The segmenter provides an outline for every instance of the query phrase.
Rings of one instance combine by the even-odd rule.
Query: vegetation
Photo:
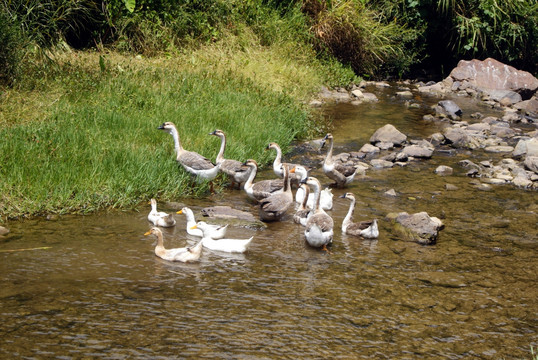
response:
[[[294,138],[311,136],[321,131],[314,118],[303,105],[322,85],[346,85],[358,81],[360,77],[407,76],[411,70],[442,59],[444,65],[464,56],[492,56],[536,72],[537,4],[529,0],[475,0],[467,2],[452,0],[251,0],[107,0],[0,0],[0,137],[0,217],[14,217],[52,212],[86,212],[107,207],[130,207],[153,196],[163,199],[201,195],[207,187],[190,188],[190,178],[176,168],[171,138],[155,129],[162,121],[171,120],[178,125],[185,146],[214,159],[219,145],[217,139],[206,134],[218,127],[229,135],[228,157],[240,159],[255,158],[264,163],[269,155],[261,151],[268,141],[277,141],[285,148]]]

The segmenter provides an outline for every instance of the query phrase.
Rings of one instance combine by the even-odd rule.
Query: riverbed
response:
[[[56,358],[145,359],[205,358],[232,359],[474,359],[531,359],[531,346],[538,346],[538,252],[537,193],[507,185],[492,186],[490,192],[478,189],[458,162],[465,159],[498,161],[503,155],[477,151],[435,152],[431,159],[410,162],[407,166],[367,171],[345,189],[334,189],[334,208],[329,213],[335,221],[335,237],[329,253],[307,246],[302,229],[288,217],[263,229],[231,227],[227,236],[237,238],[255,237],[245,254],[229,254],[204,250],[199,262],[188,264],[166,262],[154,256],[154,238],[143,234],[151,227],[147,220],[149,205],[132,212],[104,212],[87,216],[62,216],[55,220],[37,219],[7,223],[12,233],[0,240],[1,276],[0,357],[32,359]],[[437,124],[421,119],[439,99],[423,95],[412,100],[421,106],[412,109],[394,95],[396,87],[385,89],[371,89],[380,99],[379,103],[326,105],[320,110],[329,121],[335,141],[335,153],[357,151],[377,129],[389,122],[412,139],[424,139],[439,129]],[[402,240],[384,218],[389,212],[424,212],[442,219],[445,225],[435,245],[425,246]],[[201,200],[177,198],[178,204],[159,204],[160,210],[171,212],[186,204],[201,218],[200,210],[206,206],[225,205],[257,215],[257,209],[243,191],[226,189]],[[357,196],[355,221],[378,218],[381,233],[378,239],[366,240],[341,234],[341,224],[350,203],[338,197],[349,190]],[[166,247],[180,247],[195,243],[198,239],[185,233],[185,217],[176,214],[177,226],[163,230]],[[470,123],[468,115],[476,111],[495,115],[495,111],[467,98],[456,99]],[[294,162],[314,163],[325,154],[323,149],[312,153],[292,152]],[[451,176],[437,176],[433,170],[441,164],[455,168]],[[318,167],[311,172],[325,186],[330,183]],[[265,179],[273,176],[268,169],[259,174]],[[445,184],[453,184],[458,190],[446,190]],[[396,197],[384,193],[394,188]]]

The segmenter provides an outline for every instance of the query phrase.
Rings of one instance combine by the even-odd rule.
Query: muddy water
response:
[[[538,346],[538,252],[537,193],[500,185],[487,192],[477,190],[456,163],[464,158],[497,160],[494,155],[477,152],[452,155],[437,154],[430,160],[412,163],[408,167],[370,171],[348,188],[358,197],[355,221],[375,217],[380,220],[380,239],[367,241],[340,234],[340,225],[349,203],[337,197],[344,192],[336,189],[332,214],[336,224],[336,234],[330,255],[306,246],[301,228],[289,219],[260,230],[233,228],[228,232],[231,237],[255,237],[248,253],[235,255],[204,251],[199,264],[167,263],[153,256],[153,238],[142,235],[149,229],[144,206],[139,212],[107,213],[81,217],[62,217],[56,221],[37,220],[9,223],[11,234],[0,241],[1,300],[0,323],[0,358],[55,359],[101,358],[105,359],[234,358],[429,359],[433,358],[530,359],[530,345]],[[326,116],[331,119],[336,151],[358,150],[378,127],[390,122],[412,138],[423,138],[436,131],[435,125],[423,123],[422,116],[436,99],[420,99],[425,107],[409,110],[389,90],[379,91],[380,103],[360,106],[340,105],[325,109]],[[435,246],[422,246],[400,240],[383,219],[388,211],[426,212],[442,218],[446,226]],[[201,201],[185,201],[197,214],[205,206],[225,204],[258,214],[242,192],[228,190]],[[177,214],[178,226],[164,230],[166,247],[182,247],[197,240],[185,234],[185,218]],[[432,173],[439,164],[454,166],[454,176],[441,177]],[[385,191],[393,188],[400,195],[395,198],[384,196]],[[445,191],[446,182],[458,186],[458,191]],[[313,172],[325,185],[329,182],[317,169]],[[470,110],[486,112],[483,108],[470,104]],[[162,206],[162,210],[173,211],[172,205]]]

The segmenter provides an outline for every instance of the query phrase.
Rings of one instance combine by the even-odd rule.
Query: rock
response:
[[[398,196],[395,190],[393,189],[389,189],[391,190],[386,191],[384,194],[388,196],[395,197],[397,197]]]
[[[489,95],[489,98],[500,103],[503,106],[511,106],[511,105],[522,101],[521,95],[514,91],[510,90],[485,89],[482,90]]]
[[[371,93],[363,93],[364,97],[363,100],[367,102],[375,102],[379,101],[379,100],[375,94]]]
[[[475,123],[468,126],[467,129],[470,130],[481,132],[485,133],[490,131],[491,129],[491,125],[486,123],[482,123]]]
[[[455,191],[460,189],[456,186],[452,184],[447,183],[446,185],[445,183],[445,189],[448,191]]]
[[[464,130],[460,128],[451,127],[445,129],[443,135],[444,133],[445,138],[448,142],[448,143],[457,148],[468,147],[470,142],[470,138]]]
[[[538,174],[538,156],[531,156],[527,155],[524,162],[525,167],[531,171]]]
[[[433,153],[433,149],[428,148],[417,145],[408,145],[401,151],[409,157],[424,158],[431,158],[431,157]]]
[[[320,107],[324,104],[321,101],[317,100],[314,100],[310,101],[309,105],[312,107]]]
[[[327,101],[342,102],[348,102],[352,99],[350,95],[347,91],[343,90],[330,90],[326,87],[322,87],[322,89],[319,95],[321,98]]]
[[[538,79],[528,72],[518,70],[491,58],[488,58],[483,61],[474,59],[469,61],[462,60],[458,63],[457,67],[452,70],[449,76],[455,81],[466,82],[472,87],[478,90],[490,89],[501,90],[510,90],[519,93],[523,99],[529,99],[538,88]]]
[[[8,228],[1,226],[0,227],[0,236],[4,236],[10,233],[10,230]]]
[[[440,165],[435,169],[435,173],[439,175],[449,175],[453,174],[453,168],[450,167],[445,165]]]
[[[462,115],[462,111],[460,108],[454,101],[450,100],[441,100],[443,101],[439,101],[437,105],[434,109],[437,115],[438,114],[442,114],[447,116],[453,119],[457,119]]]
[[[487,146],[484,150],[487,152],[501,153],[504,152],[508,153],[509,152],[513,152],[514,148],[511,146],[506,146],[499,145],[495,146]]]
[[[379,149],[384,150],[388,150],[393,148],[394,146],[395,145],[391,142],[378,142],[376,145]]]
[[[445,139],[444,135],[440,133],[435,133],[430,136],[430,143],[435,146],[437,146],[441,144]]]
[[[516,104],[514,104],[514,108],[523,112],[527,114],[531,115],[535,117],[538,116],[538,97],[534,97],[528,100],[522,101]]]
[[[404,91],[395,92],[397,97],[408,98],[412,98],[413,96],[412,92],[408,90]]]
[[[517,175],[512,181],[513,185],[522,188],[530,188],[532,185],[532,181],[525,175]]]
[[[370,161],[370,165],[374,168],[380,169],[383,168],[390,168],[394,166],[394,164],[390,161],[379,159],[374,159]]]
[[[249,228],[260,229],[268,227],[252,214],[247,212],[234,209],[228,206],[215,206],[213,207],[208,207],[201,210],[202,215],[214,219],[222,219],[225,223],[229,223],[235,226],[241,226]]]
[[[444,228],[442,221],[436,217],[431,217],[425,212],[416,213],[411,215],[406,212],[396,213],[392,213],[387,215],[388,220],[392,222],[395,226],[395,230],[403,236],[405,240],[412,241],[425,245],[434,244],[437,240],[439,231]]]
[[[538,139],[536,138],[533,138],[529,139],[522,139],[518,142],[513,151],[512,156],[516,158],[520,158],[524,155],[534,156],[538,156]]]
[[[370,154],[372,154],[380,152],[380,149],[377,147],[371,144],[367,143],[368,144],[364,144],[359,151],[363,153]]]
[[[363,92],[359,89],[356,89],[351,91],[351,95],[356,98],[363,99],[364,97],[364,96]]]
[[[402,133],[396,129],[393,125],[387,124],[374,132],[369,141],[373,144],[380,142],[388,142],[392,143],[396,145],[400,145],[407,140],[407,136]]]

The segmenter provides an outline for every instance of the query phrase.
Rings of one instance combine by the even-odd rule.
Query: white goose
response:
[[[151,210],[147,218],[152,224],[156,226],[167,227],[171,227],[177,224],[172,214],[167,214],[169,213],[157,211],[157,202],[153,197],[150,201],[151,206]]]
[[[325,210],[332,210],[333,206],[333,194],[331,189],[328,187],[321,191],[320,204],[321,208]],[[299,187],[296,192],[295,197],[295,202],[301,204],[305,196],[305,191],[303,187]],[[308,176],[307,170],[303,167],[296,167],[292,172],[299,174],[301,181],[305,180]],[[312,209],[314,206],[314,193],[310,191],[307,197],[307,206]]]
[[[323,164],[323,170],[327,177],[335,181],[335,185],[339,188],[343,188],[348,184],[352,182],[358,170],[357,167],[334,162],[332,157],[333,151],[333,137],[331,133],[328,133],[323,139],[321,147],[323,148],[327,140],[329,140],[329,149]]]
[[[333,236],[334,221],[320,206],[320,198],[321,186],[318,180],[312,176],[303,181],[312,188],[315,194],[314,207],[312,211],[312,215],[307,220],[304,234],[309,245],[313,247],[322,247],[323,250],[327,250],[326,246],[332,242]]]
[[[284,163],[284,186],[283,190],[263,199],[259,200],[259,213],[262,221],[279,221],[288,209],[293,203],[293,195],[291,189],[289,172],[288,165]]]
[[[282,151],[279,145],[274,142],[272,142],[267,145],[266,150],[275,149],[277,154],[273,163],[273,168],[274,172],[278,177],[283,178],[284,174],[283,164],[287,164],[289,169],[298,168],[298,167],[302,168],[307,173],[307,169],[303,166],[299,164],[287,163],[282,163]],[[292,184],[299,184],[301,179],[299,174],[290,176],[290,180]]]
[[[309,197],[308,195],[310,194],[310,190],[309,186],[305,184],[301,184],[298,190],[298,192],[300,188],[306,196],[303,196],[303,199],[299,207],[293,217],[295,223],[301,224],[302,226],[306,226],[306,223],[311,213],[311,209],[307,205],[307,201]]]
[[[219,169],[219,166],[213,163],[205,157],[195,152],[185,150],[182,146],[177,128],[172,122],[165,122],[157,128],[166,131],[173,137],[175,148],[177,162],[181,164],[187,172],[195,176],[197,181],[206,180],[210,181],[214,179],[218,173]]]
[[[246,251],[248,246],[251,242],[253,238],[245,239],[222,239],[216,240],[207,235],[207,231],[212,231],[207,227],[211,225],[201,221],[193,226],[193,229],[197,229],[203,231],[203,236],[201,242],[203,246],[211,250],[215,250],[219,251],[237,253],[242,253]]]
[[[156,256],[168,261],[173,261],[188,262],[197,261],[200,257],[202,250],[202,241],[199,241],[196,245],[189,247],[166,249],[164,248],[162,231],[158,227],[154,227],[144,234],[146,236],[152,234],[157,235],[157,244],[154,251]]]
[[[197,223],[193,212],[190,208],[184,207],[176,213],[178,214],[185,214],[187,222],[186,225],[186,230],[188,234],[195,236],[201,237],[204,235],[201,229],[194,227]],[[205,228],[207,236],[216,239],[220,239],[224,237],[228,228],[228,224],[223,226],[214,224],[206,224]]]
[[[342,232],[347,234],[356,236],[360,236],[364,238],[373,239],[379,237],[379,232],[378,228],[377,219],[358,222],[359,223],[354,223],[352,220],[353,217],[356,199],[353,193],[348,192],[340,197],[350,199],[350,207],[347,214],[344,219],[342,225]]]
[[[233,188],[236,183],[240,189],[242,185],[248,178],[250,172],[249,168],[243,165],[243,162],[237,160],[225,159],[224,157],[224,153],[226,145],[226,138],[225,133],[221,130],[217,129],[209,135],[214,135],[221,138],[221,146],[219,152],[217,156],[216,161],[219,166],[220,171],[224,173],[228,176],[231,181],[231,188]]]
[[[252,159],[248,159],[244,164],[251,169],[250,174],[247,180],[244,185],[244,189],[247,194],[250,198],[258,201],[271,195],[277,192],[282,191],[284,184],[283,180],[279,179],[268,180],[264,180],[254,183],[254,180],[257,174],[258,165],[256,161]]]

